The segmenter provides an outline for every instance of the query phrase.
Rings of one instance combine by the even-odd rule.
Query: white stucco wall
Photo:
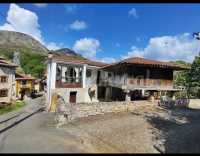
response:
[[[76,101],[77,103],[86,102],[96,102],[98,101],[97,96],[97,83],[96,85],[97,77],[97,69],[95,68],[91,68],[86,65],[84,65],[83,70],[83,75],[82,73],[83,79],[83,87],[81,88],[59,88],[53,89],[53,92],[58,94],[63,97],[66,102],[69,102],[70,94],[70,92],[74,92],[75,91],[77,92],[76,97]],[[91,99],[89,95],[89,87],[91,91],[92,90],[95,90],[95,96]],[[92,71],[91,77],[86,77],[86,70],[89,69]]]
[[[8,77],[8,81],[5,83],[1,83],[0,81],[0,89],[8,89],[8,96],[6,97],[0,97],[0,102],[4,102],[9,103],[12,101],[16,100],[16,94],[15,79],[15,70],[14,68],[4,67],[0,66],[0,76],[6,76]]]
[[[97,97],[97,93],[94,98],[91,99],[88,93],[89,87],[85,87],[87,88],[57,88],[52,91],[52,92],[57,94],[61,96],[62,96],[65,101],[65,102],[69,103],[70,101],[70,92],[77,92],[76,97],[76,103],[89,102],[98,102]],[[95,89],[97,90],[97,86]]]
[[[50,61],[47,63],[47,96],[46,100],[47,104],[48,105],[50,106],[52,95],[52,90],[56,89],[55,88],[56,78],[56,62]]]
[[[90,77],[86,77],[86,86],[89,87],[93,87],[91,86],[96,85],[97,79],[97,69],[91,68],[87,68],[91,70],[91,76]]]
[[[50,106],[52,98],[52,96],[54,93],[58,94],[63,97],[66,102],[69,102],[70,94],[70,92],[77,92],[76,97],[76,101],[77,103],[86,102],[97,102],[97,88],[98,88],[96,84],[97,78],[97,68],[86,65],[86,64],[81,66],[83,66],[82,73],[82,88],[56,88],[55,83],[56,85],[56,67],[58,63],[57,63],[53,61],[51,62],[49,61],[47,65],[47,103],[50,108]],[[86,77],[86,71],[87,69],[91,69],[92,70],[92,74],[91,77]],[[89,90],[95,91],[95,94],[93,98],[91,99],[89,95]],[[67,61],[66,64],[68,64]],[[62,63],[64,63],[63,61]],[[71,63],[70,65],[72,65]],[[77,66],[76,64],[75,66]]]
[[[69,102],[70,94],[70,92],[77,92],[76,97],[76,101],[77,103],[86,102],[97,102],[97,87],[96,83],[97,79],[97,69],[95,68],[91,68],[86,65],[83,66],[82,81],[83,87],[81,88],[60,88],[50,89],[52,90],[52,94],[54,93],[58,94],[63,97],[63,99],[67,102]],[[91,77],[86,77],[86,70],[89,69],[92,71]],[[95,93],[94,97],[90,98],[89,93],[89,89],[95,91]]]

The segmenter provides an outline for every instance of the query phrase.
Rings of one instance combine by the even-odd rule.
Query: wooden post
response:
[[[125,101],[131,101],[131,99],[130,90],[127,90],[125,91],[126,93]]]

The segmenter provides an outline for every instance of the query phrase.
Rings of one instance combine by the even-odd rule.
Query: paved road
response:
[[[10,153],[14,152],[19,153],[31,153],[50,152],[48,153],[57,152],[81,152],[83,151],[76,148],[78,147],[72,145],[70,142],[70,146],[65,136],[67,136],[69,139],[69,135],[66,135],[59,131],[59,130],[55,128],[54,123],[50,123],[55,120],[53,120],[53,114],[44,113],[41,113],[34,115],[18,125],[7,132],[4,135],[5,138],[1,147],[0,150],[1,153]]]
[[[82,150],[77,148],[74,144],[74,148],[71,141],[70,146],[66,139],[63,139],[65,136],[70,137],[70,135],[66,135],[59,131],[59,129],[56,129],[56,125],[54,122],[54,113],[40,112],[30,117],[6,131],[0,134],[0,152],[3,153],[37,153],[44,152],[44,153],[48,152],[52,153],[53,152],[82,152]],[[16,115],[21,114],[10,121],[1,124],[1,129],[17,121],[21,118],[30,114],[36,111],[40,107],[44,106],[44,101],[43,97],[38,98],[29,100],[27,105],[23,108],[15,112],[13,112],[0,116],[1,121],[12,117]]]
[[[88,118],[84,118],[80,120],[75,121],[61,128],[56,128],[54,121],[54,115],[55,114],[51,113],[42,112],[34,115],[15,127],[10,130],[4,134],[4,139],[1,147],[0,148],[0,153],[47,153],[80,153],[113,152],[143,152],[157,152],[152,146],[151,139],[151,135],[148,130],[148,126],[146,122],[140,117],[130,114],[109,114],[102,116],[95,116]]]

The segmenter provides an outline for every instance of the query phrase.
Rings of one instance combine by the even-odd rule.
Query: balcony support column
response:
[[[106,87],[105,95],[105,99],[106,101],[110,100],[112,94],[111,89],[111,87],[107,86],[109,87]]]
[[[83,71],[82,76],[82,85],[84,89],[86,86],[86,65],[83,66],[83,70],[82,73]]]
[[[126,90],[125,93],[126,93],[125,100],[125,101],[130,102],[131,101],[131,97],[130,90]]]
[[[146,96],[145,95],[145,91],[146,90],[142,89],[142,97]]]

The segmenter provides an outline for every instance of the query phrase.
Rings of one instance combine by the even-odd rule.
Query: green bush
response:
[[[21,108],[27,104],[23,101],[18,101],[14,103],[13,103],[2,108],[0,108],[0,115],[10,112],[18,110],[20,108]]]

